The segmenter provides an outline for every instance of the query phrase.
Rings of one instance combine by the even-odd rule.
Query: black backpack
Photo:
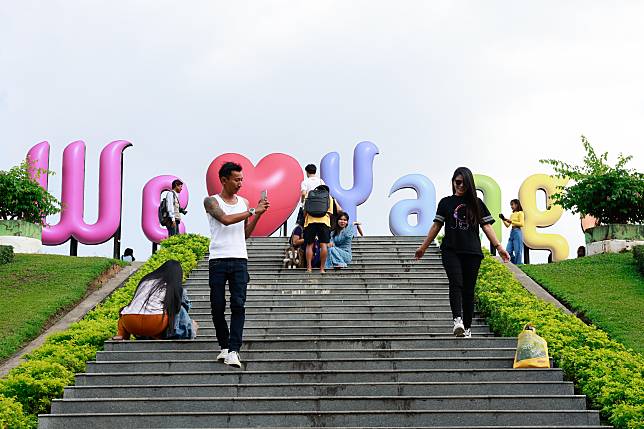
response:
[[[317,188],[310,191],[309,192],[304,205],[304,211],[308,214],[313,217],[322,217],[326,215],[329,209],[329,191],[324,188]]]
[[[169,212],[167,206],[167,198],[163,197],[159,206],[158,211],[158,217],[159,223],[163,226],[167,226],[171,224],[172,224],[172,220],[169,215]]]

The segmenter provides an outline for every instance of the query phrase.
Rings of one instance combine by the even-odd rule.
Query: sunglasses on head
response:
[[[460,179],[455,179],[454,181],[455,185],[459,186],[462,185],[463,185],[464,181]]]

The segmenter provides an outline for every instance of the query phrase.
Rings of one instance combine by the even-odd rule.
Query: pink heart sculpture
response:
[[[221,192],[222,186],[218,176],[219,169],[226,162],[231,161],[241,165],[244,178],[239,194],[247,199],[251,207],[255,207],[261,196],[261,191],[266,190],[270,206],[269,210],[262,216],[251,235],[255,237],[265,237],[270,235],[278,229],[290,216],[298,204],[301,192],[300,187],[303,177],[302,169],[297,160],[287,154],[279,153],[272,153],[261,159],[255,167],[245,156],[235,153],[226,153],[215,158],[211,163],[206,174],[206,183],[208,194],[213,195]]]

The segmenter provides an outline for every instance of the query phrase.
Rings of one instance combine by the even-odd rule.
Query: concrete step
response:
[[[513,357],[440,357],[432,358],[428,357],[410,358],[371,358],[297,359],[249,359],[241,353],[242,369],[249,371],[289,371],[316,370],[323,371],[346,370],[375,370],[386,371],[400,369],[495,369],[512,368]],[[116,361],[88,362],[86,373],[139,372],[192,372],[215,371],[222,369],[223,363],[215,361],[214,357],[208,360],[162,360],[140,361]]]
[[[41,416],[39,428],[44,429],[57,428],[74,429],[126,427],[150,427],[167,428],[190,427],[306,427],[330,426],[420,427],[430,422],[434,425],[475,427],[492,426],[522,425],[543,428],[547,426],[560,425],[576,426],[583,425],[599,425],[598,411],[570,410],[493,410],[447,410],[443,411],[427,410],[359,411],[358,410],[338,411],[301,411],[227,412],[198,412],[152,413],[139,412],[128,414],[59,414]]]
[[[274,350],[297,350],[306,349],[314,351],[328,349],[339,349],[356,350],[375,349],[388,350],[426,348],[459,348],[465,345],[471,348],[494,348],[498,347],[511,348],[516,348],[516,338],[502,337],[474,337],[469,339],[464,343],[465,339],[452,336],[435,337],[423,336],[401,338],[397,335],[387,335],[379,338],[359,337],[330,337],[313,340],[306,338],[274,339],[252,339],[244,338],[244,344],[243,351]],[[194,340],[157,340],[135,341],[106,341],[104,347],[105,351],[134,350],[218,350],[217,341],[198,338]]]
[[[262,327],[254,324],[250,324],[244,327],[244,334],[250,337],[262,335],[274,335],[278,336],[285,335],[330,335],[334,334],[341,335],[370,335],[424,333],[438,335],[451,335],[453,326],[447,324],[435,326],[419,325],[402,326],[388,325],[372,325],[368,326],[352,325],[324,326],[310,327],[292,326],[270,327]],[[211,320],[201,320],[198,336],[202,336],[215,335],[215,329]],[[492,334],[487,325],[473,325],[471,328],[472,335]]]
[[[148,413],[161,412],[250,412],[283,411],[310,412],[323,411],[406,410],[410,411],[423,410],[456,410],[460,409],[475,410],[512,410],[521,409],[528,401],[533,409],[542,410],[584,410],[586,397],[574,395],[552,396],[490,395],[468,396],[381,396],[289,396],[277,398],[263,397],[229,397],[219,396],[206,398],[202,397],[191,397],[159,398],[155,395],[145,398],[65,399],[52,401],[51,413],[132,413],[144,410]]]
[[[100,386],[75,386],[65,388],[65,398],[98,398],[183,397],[214,397],[218,396],[247,397],[267,396],[276,398],[290,396],[374,395],[409,396],[461,395],[465,392],[470,395],[574,395],[574,387],[571,382],[541,381],[527,382],[492,381],[488,382],[474,382],[466,384],[454,382],[399,382],[329,383],[225,384],[194,384],[132,386],[128,384]]]
[[[359,350],[337,349],[331,349],[314,351],[305,349],[297,350],[284,350],[278,349],[254,351],[244,351],[244,359],[334,359],[357,358],[398,358],[447,357],[497,357],[514,358],[515,348],[477,348],[461,347],[463,348],[405,349],[392,350],[372,349]],[[212,360],[219,351],[210,349],[200,350],[167,350],[162,353],[154,350],[108,351],[98,351],[96,357],[96,361],[110,361],[185,360]]]
[[[328,289],[307,289],[301,288],[296,290],[264,289],[259,289],[247,288],[247,299],[258,299],[256,300],[289,298],[304,299],[321,299],[348,300],[393,299],[411,299],[444,298],[448,296],[448,289],[441,290],[421,291],[417,292],[401,290],[352,290],[341,293]],[[210,299],[210,288],[190,288],[189,293],[191,300],[198,300],[205,301]],[[225,295],[227,299],[231,296],[227,289]]]
[[[452,328],[452,321],[443,319],[393,319],[368,320],[354,319],[312,320],[293,318],[273,320],[264,318],[250,317],[246,317],[245,324],[245,328],[274,328],[283,327],[304,329],[307,328],[330,328],[339,326],[350,327],[394,327],[427,326],[448,328]],[[212,319],[210,313],[192,314],[192,319],[198,321],[201,327],[206,327],[212,324]],[[473,326],[482,327],[487,327],[483,319],[478,318],[473,320]]]
[[[403,297],[426,296],[442,296],[448,293],[448,286],[437,286],[401,285],[397,287],[390,286],[370,287],[363,285],[332,285],[328,287],[319,286],[313,287],[304,287],[301,285],[281,285],[271,284],[258,286],[257,284],[249,284],[247,288],[247,294],[255,296],[292,295],[333,295],[339,298],[354,295],[358,297],[373,296],[377,297],[384,296],[399,296]],[[210,288],[207,283],[195,284],[185,287],[190,297],[196,299],[201,296],[209,298]],[[226,297],[230,296],[229,289],[226,287]]]
[[[297,311],[299,312],[287,311],[283,312],[277,311],[270,312],[249,310],[246,311],[246,320],[290,320],[316,320],[321,321],[332,320],[336,321],[341,320],[345,320],[349,317],[355,320],[383,320],[387,319],[392,320],[441,320],[445,322],[451,322],[451,310],[446,309],[440,310],[431,309],[431,311],[417,311],[413,312],[405,311],[383,311],[378,313],[374,313],[369,311],[355,311],[348,315],[344,313],[330,313],[320,309],[316,309],[308,311]],[[203,308],[201,309],[194,309],[190,311],[191,316],[205,318],[211,315],[210,308]],[[475,318],[472,320],[482,320],[479,313],[475,313]],[[230,320],[230,314],[226,313],[227,320]]]
[[[405,278],[391,279],[383,277],[367,281],[360,278],[346,278],[339,282],[329,276],[321,275],[315,270],[311,275],[297,278],[293,277],[285,278],[271,278],[257,279],[251,278],[248,284],[249,287],[265,285],[271,287],[278,285],[285,287],[301,287],[314,289],[318,287],[323,286],[330,288],[336,287],[340,289],[347,287],[354,287],[356,286],[374,288],[408,288],[412,287],[416,288],[429,287],[448,287],[448,282],[447,278]],[[194,279],[188,279],[184,285],[189,288],[194,285],[208,286],[208,278],[205,277],[198,280]]]
[[[83,373],[76,376],[76,386],[127,384],[134,385],[160,384],[164,385],[187,384],[222,384],[294,383],[324,383],[387,382],[456,382],[463,383],[499,381],[513,382],[526,381],[563,381],[563,372],[558,368],[540,369],[514,369],[510,368],[472,369],[399,369],[386,371],[376,370],[310,370],[256,371],[235,369],[221,364],[217,371],[169,372],[125,372],[104,374],[100,373]]]
[[[290,305],[282,305],[278,303],[265,303],[264,305],[251,301],[245,305],[247,309],[257,312],[271,313],[275,311],[295,313],[310,311],[326,310],[332,312],[341,312],[349,315],[353,311],[364,311],[371,310],[376,312],[381,310],[400,311],[415,311],[444,310],[449,308],[449,303],[437,301],[428,301],[415,305],[412,299],[408,303],[388,305],[384,299],[381,304],[375,302],[364,304],[350,304],[346,302],[332,303],[321,302],[317,303],[312,302],[306,303],[302,303],[298,306]],[[192,309],[210,309],[210,302],[200,301],[192,301]]]
[[[258,273],[248,270],[252,280],[256,281],[263,280],[290,280],[294,281],[301,280],[307,281],[316,280],[320,280],[323,276],[326,281],[333,280],[339,282],[345,279],[354,278],[368,280],[385,278],[389,280],[403,278],[407,280],[418,279],[447,279],[447,275],[439,271],[433,272],[405,272],[403,269],[396,272],[389,271],[380,273],[376,272],[352,273],[348,271],[341,270],[337,271],[333,270],[327,270],[325,274],[321,274],[316,268],[312,273],[308,273],[304,270],[287,270],[277,273]],[[192,281],[208,280],[208,274],[191,276]]]

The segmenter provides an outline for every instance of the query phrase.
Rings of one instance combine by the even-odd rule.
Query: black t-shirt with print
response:
[[[468,224],[467,217],[467,207],[465,198],[459,196],[454,195],[441,199],[439,203],[434,221],[444,224],[444,237],[441,245],[441,249],[451,250],[457,253],[472,254],[482,255],[481,244],[478,226]],[[480,208],[482,217],[480,221],[480,225],[491,224],[495,222],[484,202],[479,198],[477,198]]]

